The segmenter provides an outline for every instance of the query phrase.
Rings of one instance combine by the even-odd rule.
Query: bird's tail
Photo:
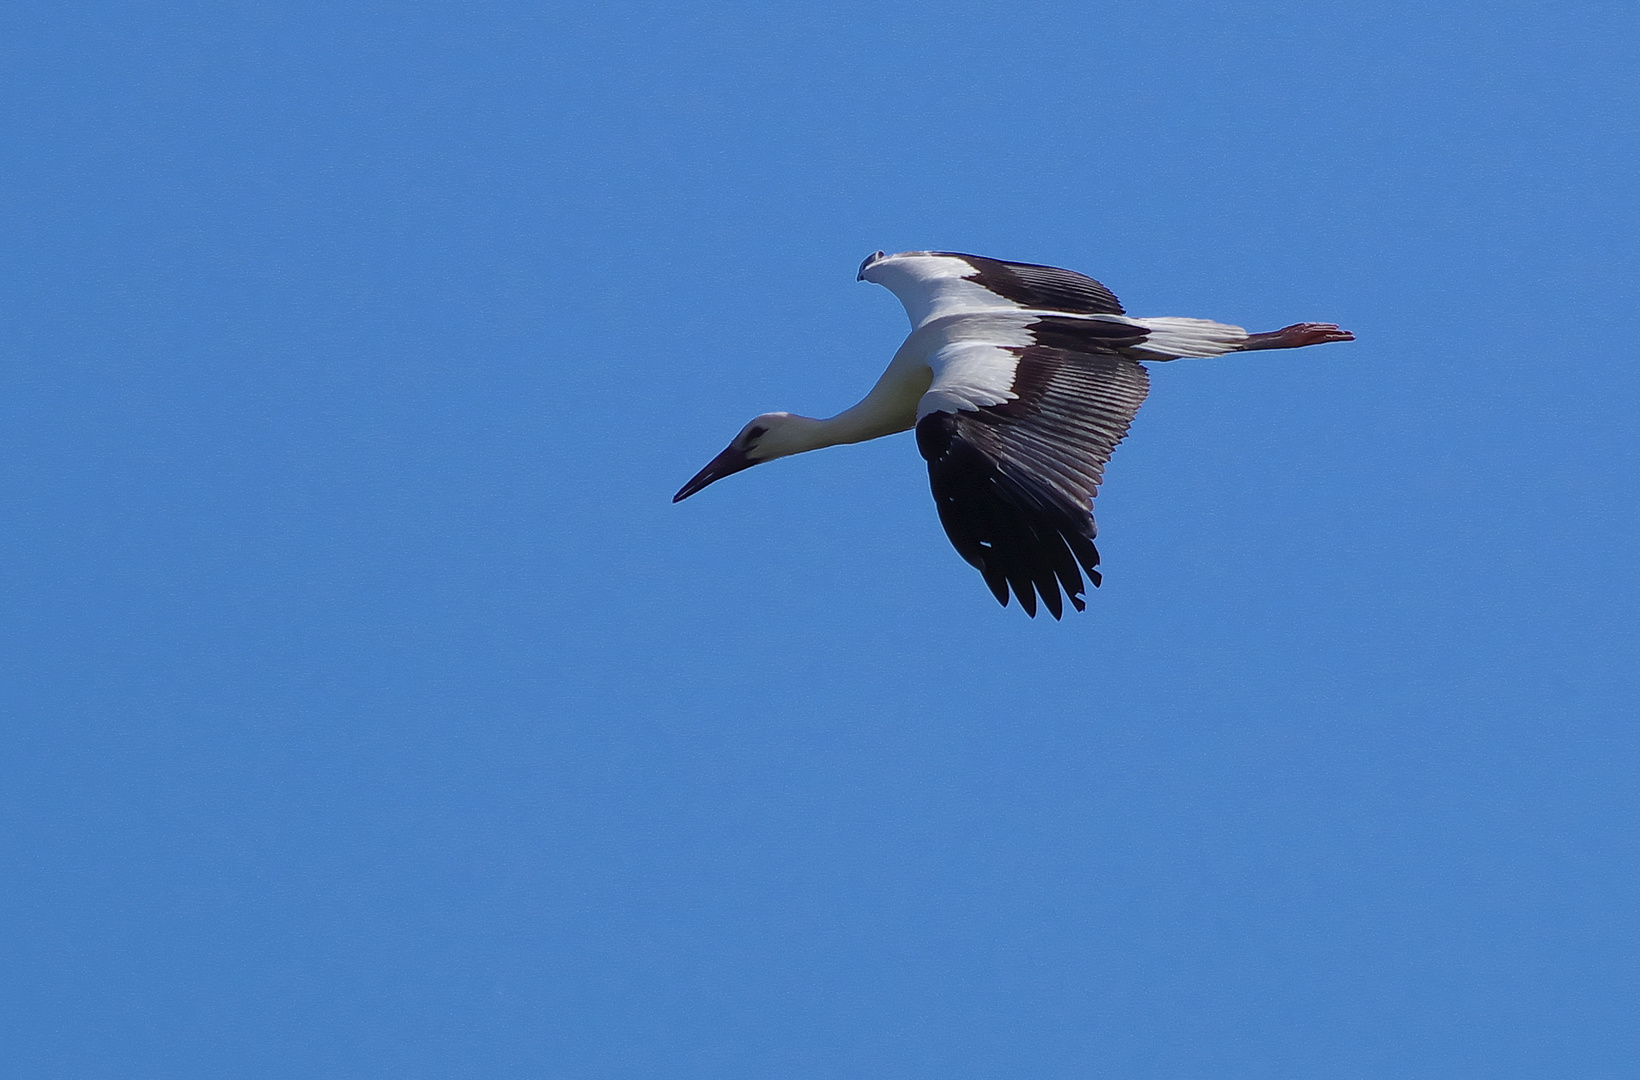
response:
[[[1219,323],[1209,320],[1179,317],[1153,317],[1133,320],[1149,331],[1146,340],[1132,348],[1134,352],[1144,353],[1146,359],[1164,360],[1213,357],[1244,348],[1250,334],[1242,327]]]

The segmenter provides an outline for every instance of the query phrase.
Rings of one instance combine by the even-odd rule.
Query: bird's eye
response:
[[[744,441],[749,445],[762,437],[766,433],[767,429],[760,426],[751,429],[747,432]]]

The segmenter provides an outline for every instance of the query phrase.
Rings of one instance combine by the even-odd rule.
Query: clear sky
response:
[[[786,1078],[1631,1078],[1640,1055],[1640,356],[1640,6],[1626,2],[527,4],[17,2],[0,14],[0,1073],[11,1077]],[[910,435],[754,468],[674,507],[669,496],[757,412],[835,413],[868,389],[907,329],[895,298],[854,273],[877,248],[954,250],[1073,267],[1107,282],[1134,313],[1203,316],[1262,330],[1318,319],[1356,331],[1356,344],[1163,365],[1097,504],[1106,584],[1062,624],[1000,607],[943,538]]]

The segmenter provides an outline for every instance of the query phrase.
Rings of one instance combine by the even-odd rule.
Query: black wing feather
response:
[[[1124,314],[1124,310],[1114,294],[1100,282],[1073,271],[1043,265],[1007,262],[969,254],[936,252],[965,260],[976,269],[966,277],[1001,297],[1027,308],[1085,314]]]
[[[1101,583],[1091,503],[1102,480],[1103,468],[1149,391],[1145,367],[1115,351],[1123,344],[1099,328],[1073,349],[1063,327],[1036,336],[1056,342],[1014,348],[1020,360],[1013,384],[1014,401],[970,411],[929,413],[916,427],[919,450],[929,464],[930,480],[941,522],[959,555],[977,568],[1004,607],[1011,591],[1029,615],[1035,616],[1038,595],[1055,619],[1062,615],[1061,588],[1076,610],[1085,610],[1083,573],[1095,587]]]

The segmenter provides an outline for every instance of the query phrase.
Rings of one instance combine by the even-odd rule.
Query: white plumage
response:
[[[1148,392],[1148,374],[1141,363],[1354,339],[1334,324],[1305,323],[1262,335],[1207,320],[1172,317],[1132,319],[1103,284],[1072,271],[945,252],[875,253],[862,263],[858,278],[887,286],[903,303],[913,329],[876,385],[857,406],[826,420],[773,412],[756,418],[673,498],[678,502],[723,477],[764,461],[830,445],[861,441],[915,428],[942,523],[958,552],[981,572],[996,598],[1006,606],[1011,592],[1033,617],[1039,597],[1056,619],[1062,615],[1061,589],[1077,610],[1083,610],[1084,573],[1095,587],[1101,582],[1091,506],[1107,462]]]

